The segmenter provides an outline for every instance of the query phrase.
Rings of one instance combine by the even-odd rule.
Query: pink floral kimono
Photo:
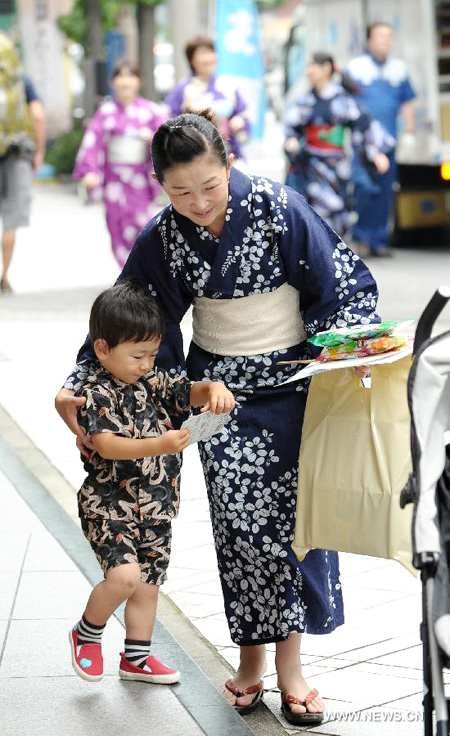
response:
[[[153,170],[150,148],[151,138],[159,126],[165,121],[166,117],[156,104],[142,97],[136,97],[132,103],[124,106],[116,99],[106,102],[98,109],[86,131],[77,157],[74,175],[75,179],[81,179],[88,173],[96,173],[100,176],[106,210],[106,219],[111,238],[113,252],[120,266],[124,265],[137,235],[143,227],[156,212],[153,203],[161,187],[150,177]]]

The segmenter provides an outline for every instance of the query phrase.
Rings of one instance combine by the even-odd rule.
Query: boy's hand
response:
[[[158,454],[165,455],[175,454],[180,452],[188,446],[190,442],[190,431],[187,429],[183,429],[179,430],[170,430],[162,435],[159,441],[161,450]]]
[[[222,382],[212,382],[209,388],[208,397],[208,402],[201,410],[202,413],[208,411],[214,414],[228,413],[235,408],[235,400],[233,395]]]

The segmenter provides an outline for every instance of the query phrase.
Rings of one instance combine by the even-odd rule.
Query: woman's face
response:
[[[319,64],[312,60],[307,64],[306,72],[308,79],[310,83],[313,87],[318,86],[322,86],[330,80],[332,72],[331,65],[330,63]]]
[[[195,74],[203,79],[208,80],[214,73],[217,62],[217,57],[214,51],[206,47],[199,47],[195,51],[191,60],[191,64]]]
[[[220,235],[225,222],[225,215],[228,204],[228,193],[229,171],[234,156],[229,155],[229,166],[225,167],[218,158],[208,152],[198,156],[189,163],[176,165],[165,172],[165,177],[162,185],[176,211],[198,225],[203,226],[208,229],[215,235]]]
[[[123,69],[120,73],[115,76],[112,81],[112,86],[119,100],[123,102],[128,102],[133,100],[137,95],[139,91],[141,83],[140,78],[127,69]]]

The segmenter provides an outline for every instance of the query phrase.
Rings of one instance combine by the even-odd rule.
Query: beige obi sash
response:
[[[244,356],[257,355],[291,347],[303,341],[306,336],[300,313],[299,292],[286,283],[274,291],[231,299],[213,299],[202,297],[194,299],[193,314],[193,342],[206,351],[225,356]]]
[[[117,135],[111,137],[108,143],[107,154],[107,158],[110,163],[132,165],[145,163],[147,159],[148,143],[142,138],[138,136],[126,135]]]

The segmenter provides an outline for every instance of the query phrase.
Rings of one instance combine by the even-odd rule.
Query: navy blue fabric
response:
[[[26,100],[28,104],[34,101],[39,100],[39,96],[38,96],[34,86],[30,78],[24,75],[23,79],[25,90]]]
[[[372,160],[375,154],[380,152],[389,153],[395,145],[395,141],[379,123],[375,123],[370,115],[338,84],[331,82],[319,93],[313,89],[304,95],[286,111],[286,139],[297,138],[299,146],[298,154],[288,153],[290,163],[286,183],[296,189],[343,239],[349,236],[353,219],[349,183],[351,172],[350,158],[346,150],[325,150],[308,143],[308,131],[313,126],[336,126],[350,131],[356,159],[361,167],[372,172],[375,168]]]
[[[389,157],[391,165],[389,171],[373,180],[369,178],[366,171],[355,159],[353,168],[354,178],[354,204],[355,210],[358,214],[358,219],[353,228],[353,237],[355,241],[368,243],[372,250],[389,246],[389,237],[388,224],[393,202],[393,184],[396,178],[396,167],[395,158],[392,153]]]

